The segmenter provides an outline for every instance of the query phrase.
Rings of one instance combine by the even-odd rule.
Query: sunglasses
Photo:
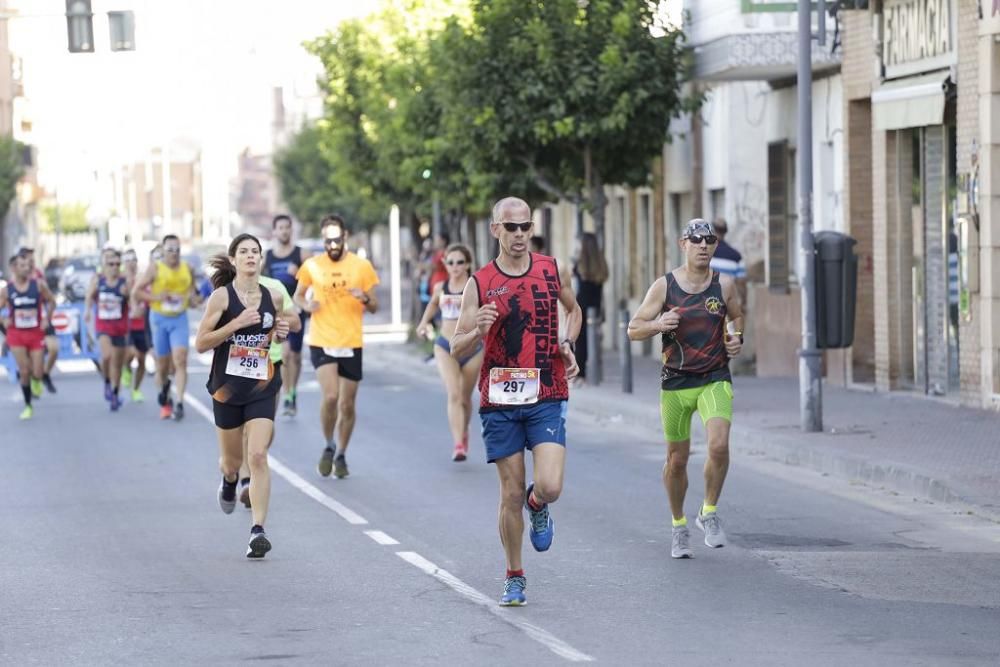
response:
[[[691,234],[686,239],[694,245],[700,245],[704,241],[709,245],[713,245],[717,242],[718,238],[716,235],[709,235]]]
[[[466,260],[454,260],[452,261],[447,261],[444,263],[448,266],[462,266],[466,264]]]
[[[528,221],[519,223],[513,222],[504,222],[500,223],[506,231],[513,233],[518,230],[525,233],[530,231],[534,221]]]
[[[341,245],[344,241],[343,237],[338,237],[334,238],[324,238],[324,244],[331,245]]]

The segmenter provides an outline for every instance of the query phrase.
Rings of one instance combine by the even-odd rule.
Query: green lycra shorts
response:
[[[671,390],[661,390],[661,417],[665,437],[668,442],[678,442],[690,439],[691,419],[694,412],[698,412],[704,425],[708,419],[717,417],[732,422],[732,407],[733,391],[730,381],[718,381],[699,387]]]

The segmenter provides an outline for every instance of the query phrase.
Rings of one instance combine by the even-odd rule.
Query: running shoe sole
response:
[[[250,540],[247,552],[246,557],[252,559],[259,559],[264,557],[271,549],[271,544],[264,533],[256,533]]]
[[[457,450],[453,454],[452,461],[456,462],[460,462],[465,461],[467,458],[465,451]]]
[[[516,600],[506,601],[502,600],[499,602],[499,606],[504,607],[522,607],[527,605],[527,600]]]

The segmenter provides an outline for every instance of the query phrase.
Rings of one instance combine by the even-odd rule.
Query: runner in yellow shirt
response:
[[[306,339],[322,393],[320,417],[325,446],[318,465],[319,473],[326,478],[333,470],[338,478],[347,477],[348,471],[345,455],[355,422],[355,402],[362,375],[362,319],[365,311],[375,313],[378,307],[375,288],[379,280],[370,262],[347,250],[349,231],[343,219],[335,215],[325,217],[321,223],[325,253],[308,258],[297,273],[298,286],[294,296],[295,304],[311,315],[311,323]],[[311,297],[306,296],[311,287]]]

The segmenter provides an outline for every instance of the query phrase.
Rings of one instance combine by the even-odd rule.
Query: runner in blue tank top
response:
[[[273,245],[266,253],[262,274],[281,281],[290,295],[295,294],[298,284],[296,274],[311,253],[293,243],[293,221],[288,215],[279,214],[272,220],[273,238]],[[302,325],[301,329],[290,332],[284,344],[281,373],[285,395],[283,410],[283,415],[291,417],[297,413],[297,387],[301,372],[302,355],[304,336],[308,315],[305,311],[298,311]]]

